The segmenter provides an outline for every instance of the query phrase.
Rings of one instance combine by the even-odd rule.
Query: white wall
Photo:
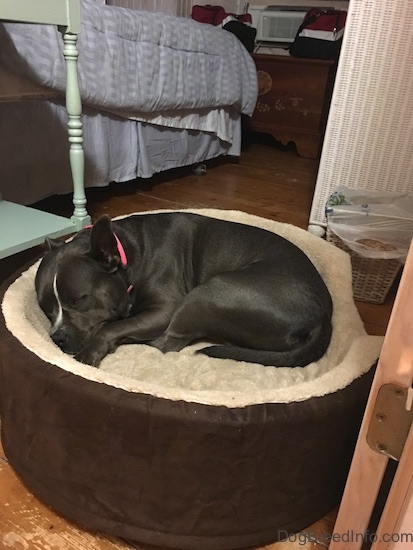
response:
[[[268,5],[276,5],[307,6],[310,8],[316,5],[319,7],[333,7],[339,9],[347,9],[349,2],[346,0],[274,0],[265,2],[265,0],[252,0],[248,2],[244,0],[149,0],[106,0],[106,4],[120,6],[132,9],[140,9],[152,11],[161,11],[182,16],[190,16],[192,5],[196,4],[203,5],[210,4],[223,6],[228,12],[239,13],[243,13],[245,5],[266,7]],[[97,0],[103,2],[105,0]]]
[[[274,0],[266,2],[262,0],[250,0],[249,4],[252,6],[259,5],[275,5],[308,6],[309,8],[314,7],[333,7],[336,9],[348,9],[349,1],[345,0]],[[209,2],[200,2],[202,4]],[[219,4],[219,1],[216,2]]]
[[[205,4],[222,5],[227,11],[241,13],[245,4],[249,4],[251,6],[256,6],[281,5],[285,6],[287,5],[296,6],[321,7],[341,9],[347,9],[350,1],[344,0],[272,0],[268,1],[258,0],[250,0],[248,3],[243,0],[218,0],[214,1],[208,0],[199,0],[201,1],[194,0],[192,4],[207,5]]]
[[[106,4],[123,7],[131,9],[152,11],[169,13],[174,15],[183,16],[189,15],[191,11],[192,0],[106,0]]]

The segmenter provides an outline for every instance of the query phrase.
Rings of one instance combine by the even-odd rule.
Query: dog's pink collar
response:
[[[114,236],[116,240],[118,250],[120,257],[121,262],[123,266],[127,266],[127,257],[123,246],[116,234],[114,234]]]
[[[123,246],[121,242],[115,233],[114,232],[114,236],[116,240],[118,252],[119,252],[120,258],[122,265],[126,267],[128,262],[127,263],[127,258],[126,253]],[[126,291],[130,294],[133,290],[133,285],[129,285]]]
[[[114,236],[116,240],[118,252],[119,252],[120,258],[122,265],[126,267],[128,262],[127,263],[127,258],[126,253],[123,246],[121,242],[115,233],[114,232]],[[130,294],[133,290],[133,285],[129,285],[126,291]]]
[[[115,233],[113,233],[116,241],[117,247],[122,265],[126,267],[128,262],[127,263],[127,258],[126,253],[123,246],[121,242]],[[133,290],[133,285],[129,285],[126,292],[131,293]],[[88,225],[83,229],[88,229],[93,227],[92,225]]]
[[[118,236],[114,232],[113,236],[115,237],[116,241],[116,245],[118,249],[119,254],[121,263],[125,268],[128,264],[128,259],[126,255],[125,248],[124,250],[123,245],[120,241]],[[128,294],[130,294],[131,293],[133,289],[133,285],[129,285],[128,288]],[[92,229],[93,225],[87,225],[83,228],[86,229]]]
[[[115,233],[113,233],[114,236],[117,244],[117,248],[119,253],[120,259],[123,266],[127,266],[127,258],[126,253],[122,244],[119,239]],[[93,227],[93,225],[88,225],[84,227],[84,229],[88,229]]]
[[[116,240],[117,246],[121,261],[122,265],[126,267],[128,262],[127,263],[127,258],[126,253],[123,246],[121,242],[115,233],[114,232],[114,236]],[[133,290],[133,285],[129,285],[126,291],[130,294]]]

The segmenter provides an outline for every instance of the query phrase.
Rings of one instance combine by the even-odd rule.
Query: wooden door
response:
[[[395,384],[400,387],[399,394],[403,394],[405,410],[411,410],[413,397],[413,246],[412,243],[404,269],[383,345],[361,428],[347,482],[334,529],[333,539],[330,545],[330,550],[359,550],[362,546],[364,538],[373,542],[371,550],[399,550],[413,548],[413,429],[411,425],[378,527],[375,533],[366,533],[371,516],[389,459],[380,448],[373,450],[367,442],[368,432],[379,391],[385,384]]]

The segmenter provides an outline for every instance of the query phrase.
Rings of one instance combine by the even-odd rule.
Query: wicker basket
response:
[[[352,266],[352,275],[353,293],[354,299],[366,302],[381,304],[385,301],[387,295],[392,285],[402,266],[402,265],[397,259],[375,259],[365,258],[349,248],[344,242],[327,227],[326,239],[331,243],[350,254]]]

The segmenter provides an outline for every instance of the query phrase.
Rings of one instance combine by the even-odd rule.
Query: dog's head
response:
[[[91,229],[83,230],[67,243],[61,243],[50,239],[46,240],[47,251],[39,266],[35,280],[36,292],[40,306],[51,322],[50,335],[54,342],[66,353],[75,354],[79,352],[95,332],[105,324],[128,316],[130,309],[130,297],[118,240],[113,231],[109,216],[101,216]]]

